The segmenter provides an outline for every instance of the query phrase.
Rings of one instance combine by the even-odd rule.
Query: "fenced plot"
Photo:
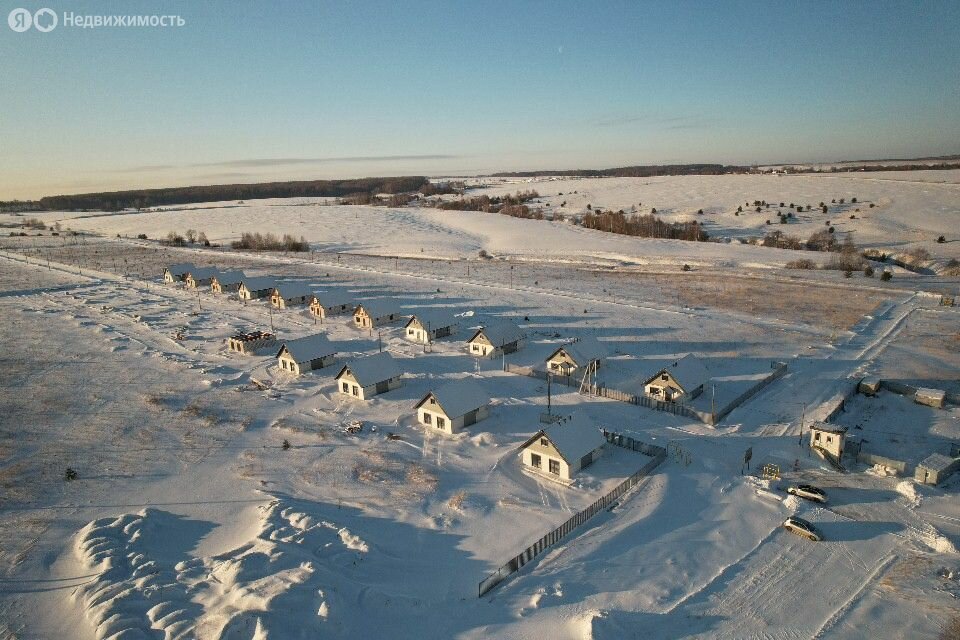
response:
[[[569,387],[577,388],[591,395],[607,398],[656,410],[684,416],[710,425],[714,425],[736,408],[770,384],[786,374],[788,368],[785,362],[771,362],[769,374],[718,409],[714,407],[709,411],[701,410],[682,402],[670,402],[661,400],[642,394],[633,394],[605,386],[585,382],[575,376],[553,374],[543,370],[528,366],[521,366],[510,363],[504,363],[504,371],[559,383]]]
[[[624,435],[604,431],[604,435],[610,444],[632,450],[652,457],[643,467],[588,507],[576,514],[529,546],[496,570],[479,583],[478,598],[482,596],[543,552],[568,535],[595,515],[605,509],[635,486],[668,456],[664,448],[648,444]]]

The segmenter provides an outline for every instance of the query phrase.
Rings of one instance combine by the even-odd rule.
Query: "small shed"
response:
[[[329,366],[335,362],[336,348],[323,333],[312,335],[284,342],[277,354],[278,363],[281,369],[298,375],[313,370]]]
[[[278,309],[284,309],[291,306],[304,305],[309,304],[314,295],[311,287],[304,283],[292,282],[276,283],[271,295],[271,304]]]
[[[331,292],[315,292],[311,298],[309,308],[311,314],[320,318],[324,318],[330,315],[336,315],[351,312],[355,307],[349,294],[342,292]]]
[[[653,375],[648,377],[644,382],[644,393],[656,399],[671,402],[675,402],[681,399],[688,400],[695,398],[702,393],[704,386],[710,378],[709,372],[703,363],[695,355],[687,354],[668,366],[660,369]]]
[[[919,404],[936,408],[944,408],[946,398],[946,394],[944,390],[929,388],[918,388],[914,395],[914,401]]]
[[[466,427],[486,418],[489,414],[490,397],[475,379],[461,379],[443,385],[424,396],[415,407],[418,421],[424,426],[450,434],[454,434]]]
[[[429,309],[414,314],[408,321],[404,328],[404,332],[406,339],[422,344],[426,344],[437,339],[453,335],[459,327],[459,319],[450,310],[436,309]]]
[[[934,453],[926,458],[917,465],[914,476],[915,481],[925,484],[932,485],[936,485],[942,482],[960,468],[960,458],[954,458],[938,453]]]
[[[566,419],[562,420],[540,430],[521,446],[521,459],[524,468],[552,478],[567,482],[571,481],[578,472],[594,462],[602,453],[606,440],[600,428],[581,413],[576,413]]]
[[[166,283],[173,283],[184,280],[189,271],[196,268],[192,263],[182,263],[170,265],[164,269],[163,277]]]
[[[401,314],[398,306],[394,300],[378,300],[364,301],[357,306],[354,312],[354,322],[356,327],[361,328],[375,328],[385,324],[395,322],[401,318]]]
[[[260,331],[253,331],[255,332],[242,333],[231,336],[228,341],[230,351],[246,355],[254,355],[258,350],[274,347],[277,341],[276,336],[272,333]]]
[[[246,277],[242,271],[234,270],[230,271],[224,271],[217,274],[211,279],[211,292],[221,294],[227,292],[236,292],[240,284]]]
[[[213,278],[219,274],[219,270],[213,267],[193,267],[187,274],[184,279],[185,283],[188,288],[197,288],[203,286],[210,286]]]
[[[478,356],[496,355],[502,353],[511,353],[517,351],[522,345],[525,334],[516,324],[507,320],[500,320],[486,324],[474,332],[467,342],[468,351],[471,355]]]
[[[336,376],[337,389],[341,394],[361,399],[367,399],[400,387],[402,383],[402,373],[393,358],[386,351],[374,355],[354,360],[345,364]]]
[[[555,350],[546,360],[547,371],[557,375],[571,376],[576,370],[586,368],[595,363],[597,367],[609,353],[605,345],[592,336],[588,336],[562,346]]]
[[[838,463],[843,457],[847,427],[820,422],[815,422],[809,427],[810,437],[810,447],[814,449],[818,449],[835,458]]]
[[[242,300],[252,300],[265,298],[271,296],[275,286],[275,279],[268,277],[247,277],[238,286],[238,297]]]

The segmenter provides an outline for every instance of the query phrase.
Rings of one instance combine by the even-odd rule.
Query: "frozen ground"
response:
[[[862,291],[838,278],[789,281],[778,270],[743,274],[786,300],[748,302],[741,289],[698,299],[677,280],[652,283],[598,261],[576,265],[537,262],[530,253],[524,269],[471,261],[394,260],[368,256],[259,256],[197,250],[172,250],[114,237],[119,227],[102,227],[109,239],[30,238],[0,242],[0,384],[7,391],[0,400],[0,638],[90,637],[311,638],[315,637],[704,638],[930,638],[955,611],[960,582],[958,479],[934,489],[871,474],[861,467],[837,474],[797,445],[801,419],[826,411],[847,376],[877,372],[906,381],[959,379],[958,313],[913,290],[914,279]],[[600,424],[666,446],[674,453],[644,485],[480,600],[476,586],[491,570],[645,463],[645,456],[613,449],[569,487],[528,476],[518,467],[516,447],[535,431],[547,398],[543,381],[501,372],[499,361],[473,361],[461,348],[468,327],[502,314],[515,318],[532,334],[530,344],[508,361],[531,362],[561,338],[592,335],[614,346],[621,372],[641,361],[695,351],[732,391],[773,360],[787,360],[790,372],[712,428],[688,419],[552,387],[556,411],[578,406]],[[182,260],[241,267],[251,273],[304,279],[319,289],[343,289],[358,299],[395,297],[406,311],[443,305],[467,313],[460,333],[425,350],[403,340],[396,325],[379,335],[352,330],[343,316],[318,325],[300,309],[271,313],[265,306],[159,284],[160,264]],[[228,353],[223,340],[237,330],[270,328],[271,321],[282,338],[323,331],[349,356],[389,349],[406,373],[403,387],[364,404],[341,400],[332,388],[335,366],[294,380],[279,372],[268,354],[246,358]],[[412,420],[413,403],[438,383],[466,376],[494,397],[491,417],[452,439],[425,434]],[[842,418],[889,430],[918,451],[930,443],[896,421],[886,421],[855,398]],[[826,509],[784,498],[782,482],[816,481],[832,496]],[[793,512],[817,522],[828,540],[813,545],[778,527]],[[439,233],[437,255],[458,256],[462,235]],[[753,475],[765,463],[780,465],[784,480],[771,483]],[[370,227],[371,243],[388,246],[387,227]],[[740,475],[745,448],[754,449],[750,474]],[[359,435],[344,430],[355,419],[366,425]],[[954,408],[930,418],[949,421]],[[64,481],[68,466],[80,477]]]

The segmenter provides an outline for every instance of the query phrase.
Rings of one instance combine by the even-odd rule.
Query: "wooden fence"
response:
[[[480,598],[536,557],[572,532],[602,510],[606,509],[615,501],[636,485],[663,461],[667,456],[666,449],[619,434],[603,431],[608,443],[652,456],[650,460],[638,471],[629,477],[612,490],[585,509],[579,512],[526,548],[480,582],[478,589]]]

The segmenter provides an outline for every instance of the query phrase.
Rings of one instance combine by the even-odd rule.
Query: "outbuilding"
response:
[[[335,378],[338,390],[341,394],[360,399],[367,399],[400,387],[402,383],[402,373],[393,358],[386,351],[374,355],[354,360],[345,364]]]
[[[437,339],[453,335],[459,327],[459,319],[450,311],[438,309],[431,309],[419,312],[410,317],[404,328],[404,334],[407,339],[422,344],[427,344]]]
[[[400,309],[393,300],[372,300],[360,303],[356,308],[354,312],[354,322],[356,327],[369,329],[378,327],[385,324],[395,322],[401,318]]]
[[[347,313],[354,309],[354,305],[349,294],[342,292],[329,292],[315,292],[311,298],[309,308],[311,314],[320,318],[324,318],[330,315],[335,315]]]
[[[449,434],[454,434],[466,427],[486,418],[489,414],[490,398],[475,379],[462,379],[445,384],[430,392],[420,400],[415,407],[418,421],[423,426]]]
[[[313,370],[329,366],[335,362],[336,348],[323,333],[312,335],[284,342],[277,354],[278,363],[281,369],[298,375]]]
[[[521,456],[523,468],[560,481],[570,482],[579,471],[591,464],[602,455],[606,440],[600,428],[581,413],[576,413],[568,418],[559,421],[537,432],[521,446]]]
[[[238,297],[242,300],[250,300],[266,298],[272,295],[275,285],[275,279],[268,277],[248,277],[241,281],[238,287]]]
[[[695,356],[691,354],[687,354],[666,367],[660,369],[644,381],[644,393],[653,398],[661,401],[674,402],[681,400],[691,400],[702,393],[704,386],[710,378],[709,372],[703,363]]]
[[[515,324],[507,320],[500,320],[486,324],[474,332],[467,342],[468,351],[472,356],[489,356],[516,352],[521,346],[526,334]]]
[[[308,304],[313,297],[313,292],[311,287],[304,283],[290,282],[276,284],[271,295],[271,304],[278,309],[284,309],[291,306],[304,305]]]
[[[918,464],[915,470],[914,479],[918,482],[930,485],[936,485],[942,482],[960,468],[960,458],[954,458],[938,453],[934,453],[926,458]]]
[[[842,426],[820,422],[815,422],[809,427],[810,437],[810,447],[821,451],[833,457],[839,463],[843,457],[847,428]]]
[[[224,271],[217,274],[211,279],[211,291],[218,294],[236,292],[240,284],[246,277],[242,271],[234,270],[230,271]]]
[[[274,347],[277,341],[276,336],[272,333],[260,331],[236,334],[229,338],[228,343],[230,351],[246,355],[253,355],[258,351],[270,347]]]
[[[604,358],[609,354],[605,345],[592,336],[588,336],[562,346],[555,350],[546,360],[547,371],[554,374],[569,376],[579,369],[585,369],[593,365],[599,367]]]
[[[169,284],[184,280],[189,271],[196,268],[192,263],[182,263],[180,264],[170,265],[164,269],[164,281]]]

